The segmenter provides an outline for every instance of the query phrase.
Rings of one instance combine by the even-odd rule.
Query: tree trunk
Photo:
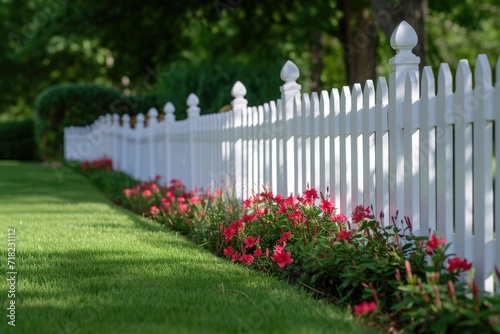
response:
[[[312,33],[312,42],[310,47],[312,64],[311,73],[311,82],[310,87],[311,91],[321,91],[323,88],[323,84],[321,78],[321,74],[323,70],[323,59],[324,55],[322,37],[322,32],[318,29],[314,29]]]
[[[344,15],[340,22],[340,37],[344,54],[348,83],[351,88],[356,82],[364,85],[365,81],[369,79],[374,80],[376,75],[376,66],[378,39],[378,33],[376,28],[373,24],[374,18],[369,8],[360,7],[356,7],[348,0],[343,0],[340,4],[344,12]]]

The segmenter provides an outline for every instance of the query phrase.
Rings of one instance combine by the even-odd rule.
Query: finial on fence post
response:
[[[199,100],[197,96],[193,93],[192,93],[188,96],[187,100],[187,104],[188,108],[187,110],[188,118],[201,116],[200,115],[200,108],[198,107],[199,103]]]
[[[247,93],[246,87],[239,81],[237,81],[233,86],[231,92],[231,94],[234,98],[231,103],[233,111],[247,108],[248,104],[248,99],[247,101],[244,97]]]
[[[118,114],[114,113],[112,116],[113,122],[113,126],[114,128],[118,128],[119,127],[120,117]]]
[[[175,114],[174,116],[175,109],[174,105],[170,102],[167,102],[164,107],[163,110],[165,113],[165,121],[175,121]]]
[[[158,124],[158,113],[157,109],[153,107],[154,108],[150,108],[148,112],[148,127],[150,127],[152,125]]]
[[[389,87],[390,93],[390,102],[394,107],[396,103],[401,103],[404,99],[405,84],[407,76],[410,75],[415,78],[417,83],[419,82],[419,70],[420,58],[413,54],[412,49],[418,44],[418,37],[415,31],[411,25],[405,21],[402,21],[395,29],[391,37],[390,43],[392,48],[396,51],[396,55],[389,60],[391,68]],[[416,89],[418,94],[419,87],[418,83],[413,89]],[[399,89],[398,87],[403,87]]]
[[[281,70],[280,77],[285,82],[280,88],[282,95],[282,101],[284,110],[286,115],[286,119],[291,118],[293,113],[293,106],[294,96],[300,95],[301,91],[301,85],[296,82],[300,75],[299,69],[292,61],[288,60],[284,65]]]
[[[128,114],[124,114],[122,117],[122,125],[124,128],[129,129],[131,128],[130,123],[130,116]]]

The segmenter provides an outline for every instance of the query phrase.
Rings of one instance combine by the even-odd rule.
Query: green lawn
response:
[[[174,232],[113,205],[84,178],[76,173],[66,173],[61,180],[51,167],[40,165],[0,161],[0,196],[1,294],[0,333],[267,333],[370,333],[344,311],[307,297],[286,284],[216,257],[192,244]],[[15,299],[8,298],[7,237],[9,227],[16,229],[16,254],[15,259],[16,283]],[[8,325],[7,308],[10,300],[15,300],[15,328]]]

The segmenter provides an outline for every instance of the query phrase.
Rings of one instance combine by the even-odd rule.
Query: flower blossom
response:
[[[291,257],[291,253],[284,250],[282,246],[276,245],[272,259],[272,261],[278,263],[279,268],[283,268],[287,265],[293,263],[293,259]]]
[[[336,240],[338,241],[345,240],[343,239],[348,240],[349,240],[350,236],[351,236],[351,232],[347,231],[343,231],[343,230],[339,232],[337,237]]]
[[[245,254],[240,257],[239,261],[248,265],[249,265],[253,262],[254,258],[251,254]]]
[[[462,269],[464,271],[466,271],[472,268],[472,263],[468,262],[466,259],[462,259],[459,257],[455,257],[453,258],[449,258],[447,262],[448,262],[449,266],[446,270],[449,272],[454,272],[454,271]]]
[[[369,219],[370,217],[370,209],[368,205],[366,208],[363,208],[363,206],[359,205],[353,210],[352,215],[352,221],[356,223],[357,223],[365,219]]]
[[[429,241],[426,242],[427,253],[430,254],[432,254],[435,249],[442,245],[446,244],[446,239],[444,238],[437,238],[435,234],[432,234],[432,235],[429,240]]]
[[[250,248],[254,246],[255,245],[255,241],[254,237],[250,236],[249,236],[244,240],[245,246],[245,248]]]
[[[335,209],[333,201],[327,198],[323,198],[319,206],[319,208],[325,212],[326,214],[331,215],[335,210]]]
[[[354,306],[354,311],[355,315],[361,315],[370,313],[376,310],[377,308],[377,303],[373,301],[369,302],[366,302],[366,301]]]
[[[230,246],[229,246],[225,248],[224,251],[224,255],[226,256],[230,256],[232,255],[234,251],[232,247]]]

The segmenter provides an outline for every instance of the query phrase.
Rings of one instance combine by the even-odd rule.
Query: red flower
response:
[[[350,236],[351,236],[351,232],[347,231],[340,231],[336,239],[338,241],[345,240],[343,239],[349,240]]]
[[[143,191],[142,194],[143,197],[149,197],[153,194],[152,193],[149,189],[147,189]]]
[[[363,302],[360,304],[354,306],[354,311],[355,315],[361,315],[370,313],[376,310],[377,308],[377,303],[373,301],[369,302]]]
[[[234,251],[232,247],[230,246],[226,247],[224,250],[224,254],[225,256],[229,256],[233,254]]]
[[[239,252],[237,251],[235,251],[232,256],[232,257],[231,261],[234,262],[237,260],[238,260],[239,254]]]
[[[288,215],[288,218],[294,222],[294,227],[295,225],[295,223],[300,223],[302,220],[302,211],[296,211]]]
[[[371,218],[370,217],[370,209],[368,205],[366,208],[363,208],[363,206],[359,205],[353,210],[352,215],[352,221],[356,223],[360,222],[362,220]]]
[[[431,255],[433,251],[441,245],[442,245],[446,244],[446,240],[447,239],[443,238],[438,239],[435,234],[431,234],[433,235],[430,237],[429,241],[426,242],[427,253]]]
[[[242,220],[238,220],[231,223],[230,227],[233,228],[239,232],[243,231],[245,227],[245,222]]]
[[[258,249],[257,248],[254,252],[254,256],[257,257],[263,256],[261,255],[263,254],[262,250]]]
[[[462,259],[459,257],[454,257],[456,258],[451,258],[447,261],[449,265],[449,266],[446,270],[449,272],[453,272],[457,270],[461,270],[466,271],[472,268],[472,264],[467,261],[466,259]]]
[[[306,204],[314,204],[315,200],[315,199],[319,198],[318,195],[317,191],[313,188],[306,190],[303,195],[304,195],[305,200]]]
[[[127,188],[123,190],[123,194],[127,197],[128,197],[134,194],[136,192],[132,189],[129,189]]]
[[[152,183],[150,187],[150,190],[154,192],[158,192],[159,190],[158,186],[154,183]]]
[[[228,227],[223,230],[223,235],[225,236],[226,242],[229,242],[234,236],[237,232],[238,231],[234,228]]]
[[[245,248],[250,248],[254,246],[255,244],[255,240],[252,236],[248,236],[244,241],[245,245]]]
[[[242,218],[242,220],[246,222],[253,221],[257,219],[256,214],[250,215],[249,215],[245,213]]]
[[[249,265],[253,262],[254,258],[251,254],[245,254],[241,256],[239,260],[240,262],[245,263],[248,265]]]
[[[345,215],[341,214],[336,214],[338,215],[333,215],[331,218],[332,221],[335,222],[345,222],[347,221],[347,217]]]
[[[201,202],[199,197],[195,196],[191,198],[190,197],[189,203],[190,201],[190,204],[200,203]]]
[[[278,241],[280,243],[286,243],[287,240],[292,236],[291,232],[287,231],[289,232],[285,232]]]
[[[277,245],[276,247],[275,245],[274,255],[273,253],[272,261],[278,263],[279,268],[283,268],[288,264],[289,264],[293,263],[293,259],[291,258],[291,254],[290,252],[286,252],[281,246]]]
[[[245,200],[243,204],[243,208],[247,208],[253,204],[253,199],[251,198],[249,198]]]
[[[319,208],[329,215],[330,215],[335,211],[334,202],[327,198],[323,198],[319,206]]]

